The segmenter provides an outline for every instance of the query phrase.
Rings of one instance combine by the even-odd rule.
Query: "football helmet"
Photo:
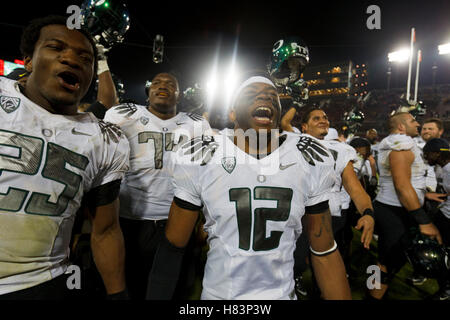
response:
[[[411,230],[412,240],[406,252],[407,257],[416,272],[426,277],[433,278],[437,278],[449,272],[450,268],[449,254],[448,249],[441,245],[436,241],[420,233],[417,229]]]
[[[127,8],[125,4],[119,0],[85,0],[82,5],[81,10],[81,22],[84,27],[86,27],[94,38],[107,49],[110,49],[114,44],[122,42],[124,40],[124,36],[130,26],[130,16]]]
[[[271,62],[269,66],[269,73],[277,86],[285,86],[300,79],[301,74],[309,62],[309,51],[304,41],[297,37],[290,36],[279,40],[274,44],[272,51]]]
[[[426,114],[426,107],[423,102],[424,101],[419,101],[413,105],[409,105],[408,103],[403,102],[402,104],[397,110],[393,111],[391,115],[400,112],[408,112],[414,116],[414,117],[421,116]]]
[[[350,111],[344,113],[344,119],[345,124],[348,128],[348,132],[353,134],[357,132],[362,125],[363,122],[365,118],[364,114],[358,107],[354,108]]]

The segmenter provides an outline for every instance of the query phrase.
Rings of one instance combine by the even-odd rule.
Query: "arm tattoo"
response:
[[[329,239],[329,244],[330,246],[334,244],[334,240],[333,233],[331,225],[331,215],[327,212],[327,213],[322,215],[321,220],[320,229],[318,233],[314,233],[315,238],[319,238],[323,235],[321,234],[327,235],[329,235],[330,241]],[[324,230],[326,231],[323,233],[322,232]]]

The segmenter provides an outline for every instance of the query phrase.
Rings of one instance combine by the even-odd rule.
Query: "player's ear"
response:
[[[228,115],[229,116],[229,120],[234,123],[236,119],[236,114],[234,109],[231,109]]]
[[[24,66],[27,71],[31,73],[32,71],[32,57],[27,56],[25,57],[24,58]]]
[[[307,124],[303,124],[305,123],[301,124],[301,129],[302,133],[306,132],[307,128]]]

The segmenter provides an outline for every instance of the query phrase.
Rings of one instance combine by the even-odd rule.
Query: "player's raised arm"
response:
[[[311,261],[318,285],[322,293],[322,297],[327,300],[351,300],[351,294],[349,285],[346,276],[345,267],[333,236],[331,221],[331,217],[327,202],[322,202],[314,206],[306,207],[306,229],[309,237],[311,256]]]

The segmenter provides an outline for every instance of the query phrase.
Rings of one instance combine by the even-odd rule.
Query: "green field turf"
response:
[[[349,275],[349,281],[352,292],[352,296],[354,300],[363,300],[366,294],[366,284],[367,278],[371,275],[366,273],[367,267],[376,264],[376,255],[377,242],[373,239],[370,250],[364,249],[360,242],[360,232],[353,228],[354,235],[352,243],[351,269],[346,271]],[[414,286],[408,283],[406,279],[411,276],[413,271],[411,266],[408,262],[396,275],[392,281],[388,291],[385,296],[384,300],[423,300],[428,298],[438,290],[438,286],[436,280],[432,279],[428,279],[422,286]],[[196,300],[200,299],[201,289],[201,279],[202,277],[201,270],[198,271],[195,283],[186,295],[184,299],[191,300]],[[309,294],[312,292],[311,270],[307,270],[303,275],[304,285]],[[312,300],[312,295],[307,295],[306,297],[300,296],[299,300]],[[206,252],[207,248],[205,247],[203,252],[202,259],[206,259]]]

